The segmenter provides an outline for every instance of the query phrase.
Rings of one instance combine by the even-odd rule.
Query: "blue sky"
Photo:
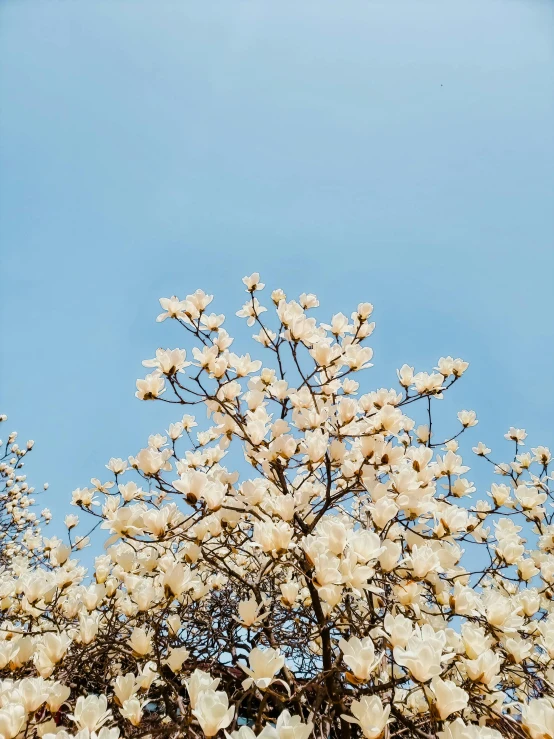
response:
[[[375,367],[366,376],[367,389],[392,385],[395,369],[405,361],[430,370],[440,355],[453,354],[471,361],[470,371],[446,409],[475,408],[481,422],[471,437],[501,450],[502,435],[511,424],[528,428],[531,443],[554,444],[552,378],[554,327],[552,302],[554,159],[554,6],[545,0],[304,0],[199,2],[156,0],[0,0],[0,202],[2,347],[0,353],[0,409],[10,415],[10,425],[37,442],[29,472],[35,482],[50,481],[49,505],[59,515],[65,512],[71,490],[100,475],[109,456],[128,456],[172,419],[166,409],[134,399],[134,382],[157,347],[182,344],[174,326],[155,323],[159,296],[184,295],[199,287],[217,295],[216,309],[232,316],[243,300],[241,276],[259,270],[269,287],[283,287],[289,295],[311,290],[320,296],[324,314],[350,310],[363,298],[375,303]]]

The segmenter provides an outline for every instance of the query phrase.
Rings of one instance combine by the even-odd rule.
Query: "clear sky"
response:
[[[430,370],[440,355],[463,356],[472,366],[448,409],[475,408],[481,421],[471,438],[502,449],[502,435],[511,424],[528,428],[531,443],[554,444],[552,376],[554,341],[552,273],[554,266],[554,5],[548,0],[174,0],[0,0],[0,203],[2,343],[0,353],[0,408],[24,437],[37,440],[30,472],[34,481],[50,481],[49,506],[62,515],[72,489],[100,475],[109,457],[133,454],[171,419],[168,409],[134,399],[134,382],[157,347],[182,344],[174,326],[155,323],[158,296],[183,295],[199,287],[217,294],[216,311],[234,314],[243,300],[241,276],[259,270],[269,287],[281,286],[291,295],[310,290],[320,295],[324,312],[350,311],[362,298],[375,303],[375,368],[366,374],[367,389],[393,384],[395,368],[406,362]]]

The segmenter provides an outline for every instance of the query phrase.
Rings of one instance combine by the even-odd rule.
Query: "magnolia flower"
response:
[[[67,732],[63,731],[58,731],[58,728],[54,719],[50,719],[38,725],[36,732],[37,736],[41,738],[46,735],[52,737],[56,735],[56,732],[59,736],[59,739],[64,739],[64,735],[69,736]]]
[[[499,655],[494,653],[491,649],[480,654],[476,660],[464,660],[467,675],[471,680],[483,683],[492,689],[500,680],[499,672],[502,661]]]
[[[260,281],[260,277],[259,273],[255,272],[249,276],[245,276],[242,280],[246,287],[248,292],[252,292],[262,290],[266,285]]]
[[[524,440],[527,436],[526,430],[510,427],[509,431],[504,435],[504,438],[518,442],[519,445],[523,445]]]
[[[152,643],[152,632],[144,627],[135,627],[132,632],[128,642],[135,653],[141,656],[148,654],[152,651],[153,644]]]
[[[137,726],[140,724],[142,717],[142,710],[143,706],[137,697],[131,697],[124,701],[121,708],[119,709],[122,716],[129,721],[133,726]]]
[[[487,635],[483,627],[467,622],[461,626],[461,636],[466,653],[470,659],[476,659],[491,646],[493,640],[491,636]]]
[[[229,364],[234,370],[238,377],[244,377],[257,371],[261,368],[262,364],[261,360],[251,360],[249,353],[240,357],[233,353],[230,353],[228,358]]]
[[[46,704],[51,713],[56,713],[69,698],[71,691],[70,687],[58,682],[50,682],[48,688],[48,692],[46,700]]]
[[[458,419],[465,429],[477,425],[478,422],[475,411],[471,411],[463,410],[457,414]]]
[[[166,471],[172,468],[168,460],[172,453],[170,449],[165,449],[160,452],[152,446],[141,450],[134,459],[130,458],[131,464],[137,468],[148,477],[158,474],[162,470]]]
[[[114,692],[117,700],[120,705],[133,696],[137,690],[137,683],[135,675],[132,673],[127,673],[125,676],[119,675],[114,682]]]
[[[67,528],[69,529],[73,528],[78,525],[79,521],[79,517],[77,515],[73,514],[69,514],[65,516],[64,521]]]
[[[443,671],[442,663],[451,658],[449,654],[443,655],[443,651],[446,641],[446,636],[443,631],[436,633],[430,625],[426,624],[421,628],[416,627],[416,631],[409,639],[405,648],[395,647],[393,651],[395,661],[399,664],[406,667],[415,679],[421,682],[425,682],[430,679],[439,675]]]
[[[414,375],[414,368],[404,364],[397,372],[398,379],[401,385],[407,388],[413,383]]]
[[[393,647],[400,647],[405,648],[412,634],[412,621],[401,614],[394,616],[390,613],[386,613],[384,620],[384,631]]]
[[[176,648],[171,648],[165,662],[168,665],[172,671],[176,673],[180,671],[185,660],[187,660],[189,656],[189,651],[184,647],[174,647]]]
[[[146,367],[153,367],[157,369],[165,375],[170,376],[180,372],[191,363],[186,361],[186,351],[181,349],[166,350],[158,349],[155,358],[150,360],[145,360],[141,363]]]
[[[127,462],[120,458],[115,458],[111,457],[106,467],[106,468],[113,472],[116,476],[122,474],[126,471],[127,467]]]
[[[192,574],[189,568],[179,562],[177,562],[166,571],[163,580],[163,584],[167,592],[171,592],[174,596],[179,597],[192,585]]]
[[[277,649],[271,649],[262,650],[256,647],[249,653],[249,659],[250,669],[240,663],[240,666],[249,677],[243,681],[242,685],[245,690],[254,683],[259,688],[263,690],[267,688],[273,681],[276,674],[281,670],[285,663],[285,659]]]
[[[204,690],[198,696],[196,700],[195,707],[192,712],[197,719],[206,737],[214,737],[221,729],[225,729],[230,724],[233,719],[235,708],[229,706],[229,701],[226,693],[222,691]]]
[[[246,601],[240,601],[238,605],[239,619],[235,619],[245,627],[250,627],[258,623],[259,623],[269,615],[268,613],[264,614],[259,614],[264,604],[257,602],[255,598],[252,598]]]
[[[137,391],[135,394],[138,399],[143,400],[152,400],[162,395],[166,390],[165,385],[165,381],[162,375],[157,370],[149,374],[143,379],[138,379],[136,382]]]
[[[441,719],[444,720],[453,713],[462,710],[468,705],[469,697],[468,693],[453,682],[449,680],[443,680],[437,677],[433,679],[431,685],[436,701],[436,706]]]
[[[356,555],[360,562],[365,563],[376,559],[385,551],[385,547],[381,545],[380,537],[372,531],[361,529],[351,534],[348,540],[348,546]]]
[[[84,614],[80,614],[79,619],[80,625],[79,634],[81,643],[86,644],[90,644],[95,638],[99,629],[99,614],[95,614],[94,616],[88,616]]]
[[[143,689],[145,691],[149,689],[152,683],[157,676],[156,663],[152,661],[147,661],[139,671],[137,675],[137,688]]]
[[[161,298],[159,301],[163,311],[156,319],[158,322],[162,322],[167,318],[179,318],[184,319],[186,316],[186,312],[190,314],[191,304],[187,301],[180,301],[175,295],[170,298]],[[196,310],[196,316],[198,313]]]
[[[38,646],[39,654],[45,657],[54,664],[60,662],[67,651],[71,643],[71,639],[69,635],[65,633],[59,633],[49,632],[42,635],[40,642]]]
[[[46,700],[48,695],[47,684],[41,677],[37,679],[23,679],[18,684],[18,692],[21,698],[23,706],[27,712],[35,712]]]
[[[374,646],[371,638],[366,637],[361,640],[357,637],[353,636],[346,642],[343,638],[339,642],[339,646],[343,653],[343,658],[346,664],[351,668],[354,678],[358,681],[364,682],[368,680],[379,663],[379,657],[376,658]]]
[[[225,735],[226,739],[256,739],[256,735],[252,729],[247,726],[241,726],[238,730],[234,731],[230,734],[225,730]],[[263,731],[262,733],[258,736],[263,736]]]
[[[244,304],[241,310],[237,311],[236,316],[247,319],[247,326],[253,326],[257,316],[268,310],[260,304],[257,298],[253,297],[252,299]]]
[[[278,523],[268,522],[259,522],[254,525],[253,538],[254,542],[265,552],[273,552],[277,553],[288,549],[294,532],[286,522],[282,521]]]
[[[119,735],[119,728],[115,727],[111,728],[104,727],[97,732],[91,732],[87,729],[83,729],[74,735],[58,727],[56,727],[54,722],[54,726],[47,727],[53,729],[52,733],[47,732],[42,735],[42,739],[118,739]]]
[[[545,698],[539,698],[537,699],[531,699],[528,705],[522,705],[522,723],[529,733],[532,739],[554,739],[554,707],[552,701]]]
[[[257,739],[308,739],[312,733],[314,727],[311,722],[304,724],[299,716],[291,715],[289,711],[285,709],[280,713],[275,726],[266,726],[259,735]],[[250,735],[237,738],[240,739],[251,739]]]
[[[446,357],[447,358],[441,357],[439,360],[436,369],[445,377],[452,375],[459,377],[465,372],[469,365],[469,363],[464,361],[460,358],[454,359],[450,356]]]
[[[342,718],[350,723],[354,723],[359,725],[363,734],[366,739],[378,739],[383,732],[389,720],[390,708],[390,704],[384,708],[380,698],[374,695],[370,697],[364,696],[359,700],[354,700],[351,705],[350,709],[354,717],[343,714]]]
[[[439,557],[437,552],[432,549],[429,545],[421,545],[423,546],[414,545],[410,554],[405,561],[410,564],[414,577],[419,579],[424,578],[431,572],[442,572],[443,568],[441,566]]]
[[[443,731],[438,732],[439,739],[503,739],[501,733],[489,727],[472,724],[466,725],[462,719],[458,718],[453,722],[447,725]]]
[[[280,584],[280,588],[282,595],[282,599],[284,603],[288,606],[292,606],[296,601],[298,597],[299,591],[299,587],[298,583],[294,581],[289,582]]]
[[[1,709],[0,710],[0,736],[4,737],[4,739],[14,739],[19,733],[23,727],[26,717],[26,713],[24,707],[19,704],[11,703]]]
[[[79,696],[73,713],[68,715],[77,725],[79,729],[87,729],[91,732],[96,731],[112,718],[111,710],[107,709],[107,697],[104,695],[90,695],[86,697]]]
[[[518,635],[516,634],[505,639],[504,644],[505,649],[509,653],[516,663],[520,664],[529,657],[533,650],[533,646],[527,639],[523,639]]]
[[[220,683],[220,678],[212,679],[211,675],[196,668],[189,679],[185,680],[185,684],[189,697],[190,702],[193,709],[195,708],[200,694],[205,691],[215,691]]]

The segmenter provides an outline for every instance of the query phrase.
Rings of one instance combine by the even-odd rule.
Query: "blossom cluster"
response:
[[[48,524],[52,517],[50,510],[45,507],[39,515],[35,512],[36,502],[35,495],[41,495],[29,483],[23,469],[27,457],[34,447],[34,440],[29,440],[21,446],[18,440],[18,433],[12,430],[4,443],[0,439],[0,567],[9,568],[13,557],[24,553],[33,560],[33,552],[37,544],[41,542],[41,524]],[[7,421],[7,415],[0,414],[0,423]],[[48,490],[48,484],[44,483],[43,490]]]
[[[319,300],[311,293],[290,301],[282,290],[274,290],[264,307],[259,296],[265,286],[255,273],[243,279],[248,297],[237,315],[251,328],[259,359],[235,349],[223,315],[209,312],[213,297],[199,290],[183,298],[162,298],[158,321],[172,320],[187,339],[185,348],[161,349],[143,365],[150,371],[135,384],[138,399],[175,405],[176,419],[128,459],[110,458],[107,478],[73,491],[71,503],[79,512],[66,515],[67,541],[44,536],[28,506],[30,492],[17,470],[21,455],[10,436],[12,460],[2,462],[2,515],[11,534],[3,541],[0,577],[0,736],[93,739],[125,737],[225,737],[229,739],[273,739],[417,737],[424,739],[554,739],[554,537],[551,453],[544,445],[525,450],[526,431],[511,427],[506,435],[509,460],[497,459],[483,441],[471,447],[475,460],[490,467],[494,482],[482,493],[470,479],[459,443],[479,423],[474,410],[460,410],[455,433],[440,438],[432,410],[469,368],[461,358],[443,357],[427,372],[405,364],[397,372],[395,387],[364,391],[357,373],[371,368],[372,304],[362,302],[348,315],[336,313],[327,324],[316,319]],[[79,515],[106,532],[105,548],[88,575],[77,554],[90,542]]]

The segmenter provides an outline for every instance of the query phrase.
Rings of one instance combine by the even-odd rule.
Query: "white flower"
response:
[[[255,272],[249,276],[245,276],[242,280],[246,287],[248,292],[252,292],[262,290],[266,285],[260,281],[260,277],[259,273]]]
[[[469,697],[468,693],[453,682],[449,680],[443,680],[437,677],[432,680],[432,688],[435,695],[437,709],[442,720],[444,720],[453,713],[462,710],[468,705]]]
[[[359,724],[365,739],[378,739],[383,732],[389,720],[390,708],[390,704],[384,708],[380,698],[374,695],[370,697],[364,696],[359,700],[354,700],[351,705],[350,709],[355,719],[348,715],[343,714],[342,718],[351,723]]]
[[[464,428],[468,428],[477,425],[478,422],[475,411],[462,410],[457,415],[458,419]]]
[[[266,726],[257,739],[308,739],[312,733],[313,729],[313,725],[311,722],[304,724],[299,716],[295,715],[291,715],[289,711],[285,709],[280,714],[277,720],[275,728]],[[250,737],[240,737],[240,739],[250,739]]]
[[[106,467],[116,475],[124,473],[127,468],[127,462],[120,458],[111,458],[106,466]]]
[[[205,691],[215,691],[220,683],[220,678],[212,679],[210,674],[196,668],[190,677],[184,682],[187,690],[192,708],[195,708],[200,694]]]
[[[69,687],[59,682],[49,682],[48,695],[46,700],[46,704],[51,713],[56,713],[69,698],[71,691]]]
[[[351,534],[348,538],[348,546],[356,555],[359,561],[365,564],[370,561],[377,559],[385,550],[381,543],[379,536],[375,533],[364,529],[361,529]]]
[[[135,627],[132,632],[128,642],[131,647],[136,654],[143,656],[150,653],[153,647],[152,640],[152,632],[146,628],[142,627]]]
[[[527,434],[525,430],[517,428],[510,427],[509,431],[504,435],[504,438],[515,441],[521,446],[526,438]]]
[[[405,649],[398,647],[394,647],[394,658],[397,663],[407,668],[415,679],[421,682],[425,682],[430,679],[441,674],[443,668],[442,664],[451,655],[443,655],[443,650],[446,643],[446,636],[444,632],[435,632],[430,625],[426,624],[421,628],[416,626],[414,634],[409,639]]]
[[[186,316],[186,312],[190,314],[192,306],[186,301],[180,301],[175,295],[170,298],[160,298],[159,301],[164,312],[157,317],[158,322],[164,321],[167,318],[177,318],[184,319]],[[197,317],[198,311],[194,311]]]
[[[114,692],[118,702],[122,705],[123,703],[134,695],[137,689],[137,683],[135,675],[132,673],[128,673],[124,676],[119,674],[114,683]]]
[[[252,729],[247,726],[241,726],[238,730],[231,732],[231,734],[225,731],[226,739],[256,739],[256,735]],[[262,733],[258,736],[263,736],[263,731]]]
[[[370,637],[366,637],[362,639],[354,636],[347,641],[342,638],[339,642],[339,646],[343,653],[344,662],[350,667],[356,680],[361,681],[367,681],[379,663],[379,657],[375,657],[375,651],[373,643]]]
[[[262,650],[256,647],[249,653],[249,659],[250,669],[240,663],[240,666],[249,677],[242,682],[243,688],[246,689],[254,682],[258,688],[265,690],[273,681],[275,676],[282,668],[285,662],[284,658],[277,649],[271,649]]]
[[[244,627],[251,627],[254,625],[259,623],[266,618],[270,614],[259,614],[263,607],[262,603],[258,604],[255,598],[244,601],[240,601],[238,605],[239,621]]]
[[[132,697],[123,702],[123,706],[119,709],[122,716],[129,721],[133,726],[137,726],[140,724],[142,717],[142,710],[143,706],[137,697]]]
[[[531,699],[528,704],[522,706],[522,723],[528,731],[532,739],[554,739],[554,708],[552,702],[546,698],[539,698],[537,699]]]
[[[23,706],[27,712],[34,712],[45,702],[48,696],[48,684],[41,678],[32,679],[26,678],[18,682],[18,692],[22,700]]]
[[[1,709],[0,710],[0,736],[4,737],[4,739],[14,739],[19,733],[25,724],[26,714],[24,707],[19,704],[11,703]]]
[[[149,374],[143,379],[138,379],[136,382],[137,391],[135,394],[138,399],[143,400],[151,400],[161,396],[166,390],[165,385],[165,381],[162,375],[157,370],[154,372]]]
[[[282,595],[282,599],[284,603],[288,606],[292,606],[296,601],[298,597],[299,591],[299,584],[295,581],[291,581],[289,582],[280,584],[280,588]]]
[[[79,729],[87,729],[91,732],[96,731],[112,718],[111,710],[107,709],[107,697],[103,694],[99,696],[95,695],[90,695],[86,697],[79,696],[73,713],[68,715],[77,725]]]
[[[412,621],[401,614],[394,616],[390,613],[386,613],[384,620],[384,631],[388,636],[389,640],[393,647],[405,647],[410,639],[413,630],[412,625]]]
[[[165,470],[170,468],[167,460],[171,453],[170,449],[161,451],[153,448],[149,447],[139,451],[135,458],[130,457],[129,460],[132,465],[140,470],[147,476],[152,476],[158,474],[162,469]]]
[[[197,698],[195,707],[192,712],[197,719],[206,737],[213,737],[222,729],[227,728],[233,719],[235,709],[233,706],[229,708],[229,702],[227,694],[222,691],[206,690],[201,692]]]
[[[438,732],[439,739],[503,739],[502,735],[497,731],[489,727],[472,724],[465,724],[462,719],[458,718],[455,721],[447,725],[443,731]]]
[[[167,658],[165,659],[165,663],[169,666],[172,671],[176,673],[180,671],[184,662],[188,659],[189,655],[189,651],[184,647],[175,647],[171,648]]]
[[[190,366],[190,362],[186,361],[186,351],[181,349],[157,349],[155,358],[150,360],[145,360],[141,363],[146,367],[153,367],[165,375],[170,376],[182,371],[185,367]]]
[[[414,367],[411,367],[405,364],[397,371],[398,378],[401,385],[407,388],[413,383],[414,375]]]
[[[480,682],[486,685],[491,689],[499,682],[500,678],[499,673],[502,661],[499,655],[491,650],[487,650],[473,660],[464,659],[467,676],[473,681]]]

